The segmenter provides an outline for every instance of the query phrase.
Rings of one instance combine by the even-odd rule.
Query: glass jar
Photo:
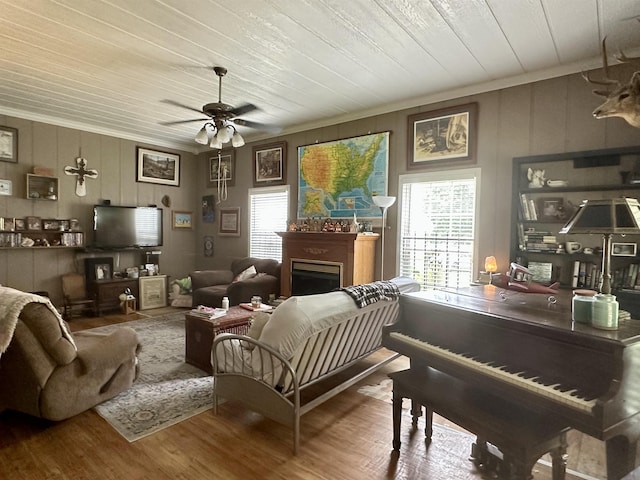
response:
[[[592,316],[592,324],[595,328],[607,330],[616,330],[618,327],[618,316],[619,306],[615,296],[610,294],[598,294],[594,296]]]
[[[256,309],[261,307],[262,301],[261,297],[259,296],[253,296],[251,299],[251,304],[252,308]]]
[[[573,291],[572,306],[572,320],[577,323],[590,324],[592,321],[592,313],[594,298],[597,292],[593,290],[579,289]]]

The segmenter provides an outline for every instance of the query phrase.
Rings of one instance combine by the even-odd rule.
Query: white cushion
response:
[[[250,326],[247,335],[255,340],[258,340],[265,326],[271,317],[271,315],[264,312],[257,312],[252,318]],[[242,344],[246,349],[252,350],[256,345],[248,342],[242,342]]]
[[[233,283],[245,280],[251,278],[253,278],[257,273],[256,269],[254,265],[252,265],[240,273],[233,279],[232,283]]]
[[[275,349],[286,358],[291,358],[298,347],[310,336],[316,332],[341,321],[345,319],[358,309],[352,298],[344,292],[340,291],[296,297],[291,297],[285,301],[274,310],[269,320],[262,330],[259,340]]]

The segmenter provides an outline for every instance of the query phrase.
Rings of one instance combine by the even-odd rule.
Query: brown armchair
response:
[[[136,331],[128,327],[122,327],[109,334],[99,334],[88,332],[79,332],[72,335],[73,342],[62,330],[60,320],[51,310],[47,304],[32,302],[23,307],[15,325],[15,330],[6,351],[0,357],[0,410],[9,409],[50,420],[57,421],[71,417],[117,395],[131,386],[138,375],[137,354],[140,347]]]
[[[279,295],[280,289],[280,270],[281,264],[274,260],[247,257],[233,260],[229,270],[198,270],[190,273],[192,285],[193,306],[203,305],[213,307],[221,307],[222,298],[227,295],[231,306],[250,302],[252,296],[257,295],[261,296],[265,302],[271,294]],[[251,266],[255,267],[257,274],[253,277],[238,281],[234,281],[238,275]]]

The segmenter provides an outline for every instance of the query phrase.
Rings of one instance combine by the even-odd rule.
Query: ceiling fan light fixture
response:
[[[218,133],[216,133],[212,138],[210,144],[208,145],[212,148],[217,149],[222,149],[222,145],[223,143],[220,139]]]
[[[207,128],[207,125],[204,125],[200,131],[198,133],[195,138],[195,141],[200,144],[205,145],[210,142],[209,141]]]
[[[222,143],[228,143],[231,138],[229,131],[229,126],[227,125],[221,125],[218,129],[218,131],[217,135],[219,139]]]
[[[234,130],[234,132],[232,138],[232,146],[236,148],[245,145],[245,142],[243,138],[237,130]]]

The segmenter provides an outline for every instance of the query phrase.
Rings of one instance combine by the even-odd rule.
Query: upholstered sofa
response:
[[[295,454],[299,450],[300,417],[394,359],[398,354],[390,352],[369,362],[368,367],[310,401],[301,404],[301,390],[341,371],[382,349],[382,327],[396,321],[400,311],[397,296],[390,295],[377,299],[372,294],[362,307],[346,291],[334,291],[327,293],[288,298],[270,314],[257,313],[246,336],[227,333],[217,335],[212,345],[212,361],[214,378],[214,412],[217,413],[219,399],[234,400],[293,429]],[[397,278],[389,281],[398,287],[396,294],[418,291],[421,287],[411,279]],[[360,286],[370,291],[387,281]]]
[[[271,294],[278,296],[280,289],[280,276],[281,264],[274,260],[248,257],[232,260],[229,270],[198,270],[190,273],[193,299],[193,306],[202,305],[212,307],[221,307],[223,297],[227,296],[231,306],[250,302],[252,296],[259,295],[265,303]]]
[[[70,333],[66,324],[47,298],[0,286],[0,410],[9,409],[54,421],[66,419],[113,397],[131,386],[138,375],[137,353],[140,347],[136,331],[128,327],[122,327],[109,334],[99,334],[88,332]]]

